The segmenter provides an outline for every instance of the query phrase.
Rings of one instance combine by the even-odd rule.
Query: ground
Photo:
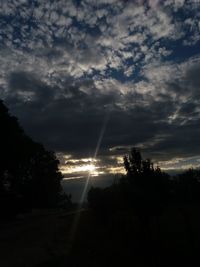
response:
[[[5,267],[60,267],[91,266],[95,267],[102,266],[127,266],[131,262],[133,266],[182,266],[195,267],[200,266],[200,260],[198,264],[198,256],[200,236],[199,224],[200,226],[199,206],[184,207],[184,213],[182,208],[177,207],[169,207],[161,217],[156,222],[155,218],[151,218],[148,225],[142,227],[137,216],[134,216],[127,212],[120,212],[116,213],[109,219],[102,216],[98,218],[89,210],[83,210],[79,212],[69,214],[62,211],[51,211],[36,212],[17,219],[13,222],[2,223],[0,233],[0,266]],[[146,226],[148,229],[144,230]]]

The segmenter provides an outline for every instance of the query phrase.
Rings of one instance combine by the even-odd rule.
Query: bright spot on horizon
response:
[[[83,165],[75,167],[74,172],[88,172],[92,173],[96,168],[97,167],[93,164],[85,164],[87,165]]]
[[[103,169],[105,169],[100,165],[99,164],[99,160],[98,160],[94,158],[82,158],[76,159],[78,158],[73,158],[69,157],[69,159],[64,161],[60,166],[60,170],[65,177],[66,178],[72,177],[75,178],[76,176],[80,178],[80,177],[84,177],[88,175],[90,175],[90,177],[93,177],[98,176],[105,173]]]
[[[93,164],[85,164],[87,165],[83,165],[75,167],[74,170],[75,174],[77,172],[84,172],[88,173],[91,177],[98,176],[104,172],[100,172],[96,169],[99,167],[97,167]]]

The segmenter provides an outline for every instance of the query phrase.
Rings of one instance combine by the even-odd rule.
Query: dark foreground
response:
[[[199,256],[200,246],[200,206],[184,207],[169,207],[163,216],[158,219],[152,218],[141,226],[137,217],[131,215],[126,212],[114,214],[110,219],[95,217],[90,210],[69,214],[61,212],[48,212],[24,217],[12,222],[1,224],[0,237],[0,266],[3,267],[37,267],[86,266],[130,266],[163,266],[186,266],[191,267],[196,266],[200,266]]]

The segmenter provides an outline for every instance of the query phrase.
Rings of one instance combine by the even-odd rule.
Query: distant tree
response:
[[[138,218],[140,223],[140,229],[141,227],[140,235],[145,251],[148,252],[153,262],[157,262],[157,254],[159,254],[159,217],[163,211],[168,201],[169,197],[169,176],[165,173],[158,167],[155,168],[154,165],[150,159],[143,159],[139,150],[135,148],[132,148],[129,155],[124,157],[124,166],[126,170],[127,174],[124,180],[123,184],[124,198],[127,204]]]
[[[5,211],[13,209],[13,213],[16,213],[18,209],[21,210],[25,208],[30,208],[35,207],[39,208],[44,207],[52,207],[56,205],[60,199],[61,189],[61,183],[62,175],[58,167],[59,162],[55,156],[54,152],[48,151],[40,144],[34,141],[25,134],[16,117],[10,115],[5,105],[0,100],[0,123],[1,127],[0,136],[0,209]]]
[[[137,213],[141,216],[157,215],[161,212],[167,200],[168,194],[168,186],[167,188],[168,178],[169,178],[167,174],[161,171],[159,167],[154,168],[154,164],[148,159],[143,160],[140,152],[137,148],[132,148],[130,154],[124,157],[124,166],[127,173],[127,182],[124,187],[125,192],[129,199],[129,205],[132,205]]]
[[[129,177],[129,178],[134,176],[140,174],[142,170],[142,158],[139,150],[133,148],[132,147],[131,152],[128,156],[124,156],[124,166],[126,170]]]
[[[104,189],[96,188],[91,188],[88,194],[88,200],[90,207],[98,212],[103,213],[110,213],[110,214],[114,211],[122,209],[130,209],[141,218],[145,220],[150,216],[156,216],[160,214],[167,203],[169,194],[168,181],[169,176],[165,173],[161,171],[159,167],[154,168],[154,166],[150,159],[143,160],[140,152],[137,148],[132,148],[130,154],[124,157],[124,166],[127,174],[121,178],[118,182]]]

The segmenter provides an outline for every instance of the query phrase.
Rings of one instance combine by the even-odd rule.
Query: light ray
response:
[[[76,232],[80,218],[81,213],[79,211],[81,210],[83,202],[84,202],[86,192],[87,192],[88,187],[91,175],[91,172],[89,172],[84,186],[83,192],[82,192],[79,204],[77,211],[77,214],[75,214],[74,221],[72,225],[71,230],[69,234],[69,240],[71,244],[72,247],[73,243],[73,242]],[[110,116],[110,112],[108,111],[104,119],[103,123],[99,136],[94,154],[93,160],[95,161],[99,151],[102,141]],[[70,248],[68,252],[69,254],[70,252]]]
[[[94,155],[93,160],[96,160],[96,158],[98,154],[99,149],[102,142],[103,137],[109,120],[110,116],[110,112],[109,111],[106,115],[104,120],[103,123],[99,136],[96,147]],[[85,193],[86,195],[87,190],[91,175],[91,172],[90,172],[87,177],[86,181],[81,197],[80,202],[80,204],[81,206],[85,198]]]

